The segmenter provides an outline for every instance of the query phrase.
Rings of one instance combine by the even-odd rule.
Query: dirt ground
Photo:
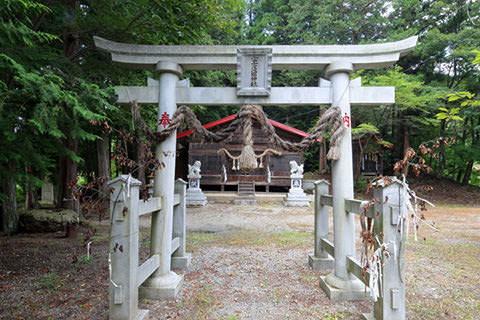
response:
[[[140,307],[151,311],[151,319],[359,319],[361,313],[373,309],[369,301],[357,302],[331,303],[319,288],[318,276],[328,272],[314,272],[307,265],[307,255],[313,251],[313,208],[293,209],[273,204],[254,207],[210,204],[205,207],[188,210],[188,251],[192,253],[192,264],[185,274],[185,285],[176,300],[141,300]],[[77,240],[58,238],[59,234],[23,234],[0,238],[0,319],[108,319],[108,273],[107,258],[108,224],[103,222],[92,225],[97,231],[92,244],[92,260],[86,260],[86,250],[81,233]],[[407,319],[480,319],[480,208],[457,206],[442,206],[427,210],[427,219],[435,221],[440,233],[421,225],[419,242],[409,239],[407,246]],[[148,229],[142,228],[141,258],[146,258],[149,242]],[[145,228],[149,221],[141,221]]]
[[[471,185],[463,186],[456,182],[448,179],[421,175],[420,177],[414,178],[409,178],[409,184],[418,194],[428,199],[432,202],[437,204],[441,204],[467,206],[480,207],[480,187]],[[424,187],[431,187],[432,191],[428,192],[424,192]]]

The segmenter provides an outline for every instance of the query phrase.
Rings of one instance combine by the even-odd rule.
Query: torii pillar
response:
[[[327,276],[320,278],[320,285],[332,300],[353,300],[365,298],[365,287],[362,282],[349,273],[347,267],[347,256],[355,256],[355,225],[354,214],[350,213],[345,210],[345,199],[354,199],[352,145],[351,123],[350,100],[350,82],[349,78],[354,69],[352,63],[348,62],[334,62],[329,64],[326,70],[326,76],[330,78],[331,83],[332,105],[340,107],[342,116],[344,117],[343,121],[346,131],[340,143],[340,159],[332,161],[333,210],[334,228],[334,271]]]
[[[160,266],[140,288],[140,296],[147,298],[165,298],[170,299],[174,298],[181,288],[183,284],[183,275],[179,275],[171,270],[171,254],[170,250],[172,242],[175,170],[176,150],[176,131],[165,140],[157,145],[155,151],[157,159],[161,165],[155,173],[153,196],[162,198],[162,208],[159,212],[152,214],[151,239],[150,255],[158,254],[160,257]],[[177,83],[182,73],[182,69],[177,63],[166,61],[159,61],[156,65],[156,71],[159,75],[158,118],[157,131],[160,131],[167,126],[170,119],[177,109],[176,102],[176,89]]]

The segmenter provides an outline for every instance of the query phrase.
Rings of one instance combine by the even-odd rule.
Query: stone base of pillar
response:
[[[182,288],[184,279],[184,275],[179,275],[173,272],[169,272],[169,273],[160,277],[153,277],[147,280],[143,285],[139,287],[139,298],[156,299],[174,299]]]
[[[136,317],[135,320],[146,320],[150,319],[149,312],[149,310],[141,309],[139,309]]]
[[[200,188],[188,188],[186,194],[186,203],[187,207],[192,207],[205,206],[207,203],[207,198]]]
[[[301,188],[291,188],[289,192],[285,198],[284,199],[284,205],[288,207],[309,207],[310,205],[310,200],[309,198]]]
[[[370,298],[369,289],[361,281],[357,279],[351,279],[347,280],[337,277],[332,273],[328,275],[320,277],[320,286],[327,295],[331,301],[335,302],[348,301],[367,300]]]
[[[177,256],[179,257],[172,256],[171,259],[171,268],[174,269],[181,269],[183,270],[188,268],[191,262],[191,254],[189,253],[187,253],[183,256]]]
[[[374,314],[373,312],[371,313],[364,313],[361,315],[361,319],[364,320],[375,320]]]
[[[330,256],[326,258],[322,258],[316,257],[313,255],[309,255],[308,258],[308,262],[312,269],[312,270],[319,271],[329,270],[333,269],[334,265],[334,258]]]
[[[205,206],[207,204],[207,200],[188,200],[187,198],[186,202],[186,206],[189,207],[198,207]]]

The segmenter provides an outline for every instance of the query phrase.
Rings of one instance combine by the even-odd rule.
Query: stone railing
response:
[[[108,183],[113,189],[110,199],[111,236],[110,240],[109,255],[110,282],[109,287],[109,319],[116,320],[145,319],[148,315],[148,310],[138,310],[139,288],[150,275],[158,269],[161,263],[160,255],[151,253],[149,258],[139,266],[139,216],[160,214],[162,207],[162,198],[151,197],[148,201],[139,200],[139,189],[142,183],[128,175],[123,175]],[[186,214],[185,196],[186,184],[183,180],[178,179],[175,184],[174,208],[173,213],[173,227],[169,249],[171,256],[170,267],[181,268],[187,268],[190,257],[185,251],[186,239],[186,226],[185,222]]]
[[[405,259],[404,226],[399,216],[406,211],[406,205],[404,199],[403,185],[393,177],[391,183],[385,186],[381,182],[379,187],[374,188],[374,205],[369,206],[364,215],[374,220],[374,234],[386,245],[390,257],[379,270],[379,274],[373,274],[369,271],[363,272],[362,267],[355,256],[346,256],[344,262],[347,266],[350,278],[357,278],[365,284],[365,298],[370,297],[370,277],[382,278],[377,284],[380,295],[374,303],[373,313],[363,315],[364,319],[387,320],[406,320],[405,301],[405,272],[404,263]],[[332,206],[333,200],[332,196],[328,194],[329,184],[326,180],[315,181],[315,235],[314,254],[309,256],[309,264],[315,270],[326,270],[334,267],[335,251],[335,246],[343,246],[343,241],[334,244],[328,240],[329,224],[328,206]],[[336,300],[354,300],[353,293],[348,289],[338,290],[327,283],[324,276],[320,278],[320,285],[329,298]],[[361,214],[365,209],[362,205],[362,201],[353,199],[345,199],[345,213]],[[341,228],[344,234],[355,231]],[[379,243],[375,241],[374,251],[379,247]]]

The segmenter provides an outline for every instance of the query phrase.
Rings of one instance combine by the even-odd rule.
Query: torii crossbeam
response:
[[[176,104],[199,105],[236,105],[247,104],[274,105],[311,105],[332,104],[341,108],[346,120],[344,124],[347,129],[340,146],[341,158],[332,162],[333,206],[335,225],[334,235],[335,251],[334,272],[327,276],[324,285],[335,288],[335,299],[360,299],[364,297],[364,288],[362,283],[354,278],[347,270],[347,256],[355,256],[355,246],[354,215],[345,212],[345,199],[353,199],[353,178],[350,109],[350,104],[365,105],[393,104],[395,100],[393,87],[361,87],[359,79],[350,81],[349,76],[354,70],[382,68],[393,65],[399,58],[415,48],[417,36],[394,42],[363,45],[307,45],[285,46],[165,46],[125,44],[94,37],[97,48],[110,53],[113,61],[131,68],[156,70],[159,75],[159,81],[150,81],[147,87],[124,87],[117,90],[120,104],[135,100],[139,103],[159,103],[158,116],[172,115],[176,110]],[[172,224],[176,143],[175,133],[156,147],[156,156],[167,166],[155,173],[154,196],[163,198],[162,211],[152,217],[151,254],[160,254],[160,267],[140,289],[143,296],[154,298],[174,298],[183,283],[183,277],[170,271],[171,263],[170,255]],[[215,70],[237,69],[238,88],[193,88],[177,84],[183,70]],[[299,88],[270,88],[272,70],[288,70],[324,70],[330,81],[319,79],[319,87]],[[326,256],[320,263],[330,264],[332,259]]]

